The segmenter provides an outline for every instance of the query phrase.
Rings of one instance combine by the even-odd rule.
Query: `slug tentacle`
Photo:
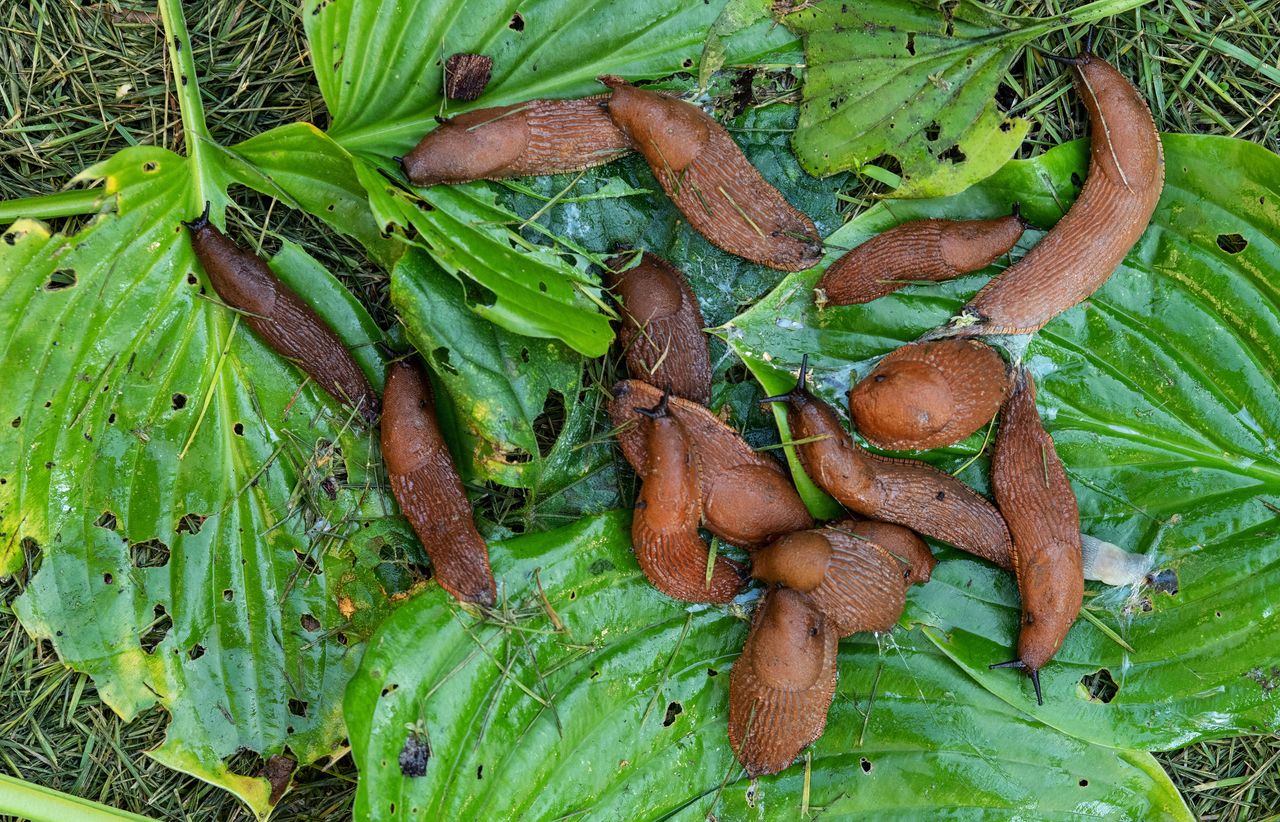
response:
[[[404,361],[392,364],[386,382],[381,444],[392,492],[431,560],[435,577],[442,587],[460,601],[492,606],[496,601],[496,586],[489,562],[487,545],[474,526],[471,506],[437,423],[429,380],[418,368]]]
[[[1060,313],[1083,301],[1105,283],[1147,228],[1164,186],[1164,160],[1160,138],[1150,111],[1133,85],[1109,64],[1086,51],[1076,58],[1053,58],[1074,65],[1077,86],[1090,119],[1090,164],[1084,189],[1062,219],[1024,257],[985,286],[950,324],[929,337],[1034,333]]]
[[[983,269],[1010,250],[1022,235],[1025,225],[1015,204],[1012,215],[986,220],[961,221],[938,219],[927,219],[904,223],[870,239],[845,254],[829,266],[817,285],[831,305],[862,304],[894,292],[913,282],[922,281],[946,281]]]
[[[977,340],[946,340],[908,344],[886,355],[868,376],[855,385],[849,393],[849,405],[855,428],[874,446],[893,450],[924,450],[951,445],[964,439],[994,419],[1011,385],[1005,361],[993,348]]]
[[[243,321],[275,351],[295,364],[338,401],[356,409],[367,424],[377,422],[380,404],[376,393],[340,338],[299,296],[285,285],[262,259],[240,247],[221,232],[209,219],[210,205],[206,202],[204,212],[196,220],[182,223],[189,229],[192,246],[215,291],[227,305],[242,312]]]
[[[877,456],[858,446],[842,424],[832,408],[803,389],[803,369],[796,389],[783,397],[789,402],[788,417],[792,436],[801,443],[795,450],[808,475],[819,485],[853,513],[900,525],[940,540],[1006,568],[1012,567],[1012,548],[1007,526],[993,505],[953,477],[920,461]]]
[[[623,319],[619,335],[631,375],[657,386],[670,385],[676,395],[701,404],[709,403],[711,390],[711,366],[703,319],[696,298],[683,275],[667,261],[646,252],[638,266],[612,276],[610,285],[621,298]],[[611,270],[624,265],[626,258],[619,256],[606,263]]]
[[[680,423],[697,464],[704,526],[712,533],[731,544],[747,547],[763,545],[779,535],[812,527],[812,519],[781,464],[767,455],[756,452],[734,431],[703,406],[673,395],[669,399],[668,413]],[[625,380],[614,386],[609,411],[623,455],[638,473],[642,473],[650,460],[642,415],[635,411],[635,406],[652,407],[660,401],[661,391],[640,380]]]
[[[696,230],[723,250],[778,270],[799,271],[815,265],[822,256],[822,239],[810,217],[793,207],[749,162],[725,129],[698,107],[664,94],[638,89],[616,76],[601,76],[600,81],[612,89],[606,113],[646,159],[660,185]]]
[[[805,747],[822,735],[836,686],[838,635],[808,595],[784,587],[766,591],[757,607],[742,654],[735,663],[731,672],[728,731],[731,747],[750,776],[779,772],[789,766]]]
[[[403,172],[414,185],[426,187],[441,183],[453,184],[482,179],[491,180],[577,171],[609,162],[631,151],[631,143],[599,106],[600,97],[571,100],[536,99],[517,104],[470,111],[447,119],[427,135],[400,161]]]
[[[1017,664],[1004,666],[1023,668],[1038,683],[1038,671],[1057,653],[1077,616],[1083,600],[1083,560],[1077,503],[1066,472],[1040,419],[1035,402],[1035,385],[1025,368],[1019,372],[1013,392],[1004,405],[991,465],[992,488],[1013,539],[1013,561],[1022,603]]]

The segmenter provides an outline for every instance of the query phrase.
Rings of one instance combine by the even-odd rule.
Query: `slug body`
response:
[[[1083,596],[1083,561],[1077,502],[1052,440],[1043,427],[1035,403],[1035,386],[1029,373],[1022,371],[1004,408],[991,465],[993,491],[1013,537],[1015,571],[1022,603],[1022,615],[1018,646],[1018,660],[1002,665],[1024,669],[1032,678],[1038,702],[1043,705],[1038,672],[1055,655],[1079,613]]]
[[[812,220],[787,202],[780,192],[765,180],[743,154],[726,130],[698,107],[665,94],[641,90],[616,77],[603,76],[599,80],[614,90],[608,101],[608,114],[647,160],[660,185],[696,230],[724,251],[779,270],[798,271],[814,266],[822,256],[822,240]]]
[[[644,423],[648,460],[641,474],[643,482],[633,519],[632,532],[633,549],[643,573],[659,591],[673,598],[690,602],[728,603],[742,588],[746,570],[739,564],[725,557],[716,557],[710,582],[706,579],[708,548],[698,534],[701,507],[696,460],[678,421],[667,412],[666,405],[661,403]]]
[[[460,601],[492,606],[496,600],[496,584],[489,564],[487,546],[473,524],[471,505],[437,424],[430,385],[422,371],[406,362],[393,363],[386,381],[381,437],[382,452],[392,491],[431,560],[435,576],[443,588]]]
[[[614,276],[611,284],[623,304],[623,317],[620,335],[631,375],[660,388],[670,387],[673,394],[703,405],[710,401],[711,373],[708,344],[703,331],[704,323],[696,298],[683,275],[669,262],[645,252],[639,265]],[[610,269],[625,264],[626,258],[618,257],[608,262]]]
[[[220,298],[231,307],[242,312],[243,320],[274,350],[295,364],[338,401],[357,410],[363,419],[371,424],[377,421],[380,404],[376,393],[342,341],[320,317],[273,273],[265,261],[235,244],[209,221],[207,204],[204,214],[195,221],[183,223],[189,230],[194,251]]]
[[[734,752],[750,776],[776,773],[788,767],[806,746],[821,736],[835,691],[838,635],[807,594],[785,588],[778,588],[765,592],[755,612],[743,652],[733,666],[730,681],[729,739]]]
[[[792,392],[769,401],[787,401],[790,430],[794,441],[814,440],[796,446],[797,454],[809,477],[851,511],[860,515],[906,527],[976,555],[1006,569],[1012,567],[1012,548],[1009,532],[999,512],[991,503],[950,475],[919,461],[877,456],[858,446],[844,429],[833,409],[804,389],[803,376],[806,365],[802,364],[800,381]]]
[[[1002,357],[990,346],[975,340],[942,340],[905,345],[884,357],[872,372],[850,390],[849,405],[855,427],[872,445],[893,450],[924,450],[953,444],[966,438],[994,418],[1009,389],[1008,369]]]
[[[946,281],[985,268],[1013,248],[1025,229],[1025,224],[1016,211],[1012,215],[994,219],[967,221],[928,219],[904,223],[870,239],[842,256],[828,267],[817,286],[833,305],[862,304],[894,292],[914,281]]]
[[[782,466],[770,457],[756,452],[734,431],[703,406],[674,396],[669,399],[669,412],[681,425],[697,464],[704,526],[712,533],[730,543],[748,548],[760,546],[783,534],[812,527],[813,520]],[[609,411],[623,455],[638,473],[642,473],[649,461],[648,446],[642,415],[634,409],[656,406],[660,402],[662,391],[640,380],[625,380],[614,386]]]
[[[752,576],[808,594],[816,608],[825,616],[834,632],[841,637],[864,631],[889,632],[896,625],[904,607],[908,585],[900,562],[884,549],[870,541],[861,539],[840,527],[791,533],[754,554],[752,558]]]
[[[601,97],[570,100],[533,100],[518,104],[470,111],[453,117],[430,132],[400,161],[405,175],[414,185],[426,187],[441,183],[453,184],[482,179],[490,180],[576,171],[610,162],[632,150],[630,141],[613,123],[600,106]]]
[[[902,576],[907,585],[928,583],[936,561],[925,541],[907,527],[871,519],[861,519],[849,517],[828,527],[881,548],[895,558],[901,566]]]
[[[951,335],[1019,334],[1035,332],[1060,313],[1086,299],[1108,279],[1145,230],[1159,200],[1165,178],[1162,145],[1149,108],[1129,81],[1103,60],[1086,53],[1070,61],[1076,64],[1076,84],[1089,115],[1091,139],[1088,177],[1080,195],[1066,214],[1026,256],[984,287],[942,334]]]

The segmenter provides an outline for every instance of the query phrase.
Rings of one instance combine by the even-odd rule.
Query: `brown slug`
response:
[[[210,205],[207,201],[203,213],[194,221],[181,223],[189,230],[193,249],[217,294],[226,304],[242,313],[243,320],[275,351],[299,367],[322,388],[340,402],[355,409],[368,424],[376,423],[379,411],[379,401],[376,393],[340,338],[303,300],[277,277],[265,261],[239,246],[223,234],[209,219]]]
[[[442,183],[454,184],[482,179],[490,180],[576,171],[610,162],[632,150],[631,143],[600,107],[603,97],[568,100],[537,99],[518,104],[475,110],[452,117],[424,136],[417,146],[400,160],[405,176],[416,186],[426,187]]]
[[[1008,530],[996,507],[955,478],[921,461],[876,456],[857,445],[830,406],[813,396],[805,387],[807,356],[802,360],[800,376],[794,389],[786,394],[768,398],[764,402],[787,401],[791,438],[802,443],[796,446],[796,452],[809,477],[853,513],[904,526],[983,558],[1003,568],[1012,568],[1011,542]]]
[[[708,343],[703,330],[704,324],[697,300],[683,274],[666,260],[646,252],[637,266],[611,275],[609,284],[622,301],[622,323],[619,337],[625,351],[628,370],[632,376],[658,387],[669,387],[675,395],[703,405],[710,401],[711,371]],[[626,264],[628,257],[620,256],[606,262],[611,272]]]
[[[460,601],[492,606],[496,601],[495,579],[490,568],[486,543],[474,527],[471,505],[437,423],[430,384],[421,369],[402,361],[391,365],[386,382],[381,435],[381,447],[393,494],[431,560],[435,577],[442,587]]]
[[[927,583],[936,564],[936,560],[925,541],[910,529],[896,524],[870,519],[848,517],[827,527],[835,529],[884,549],[902,565],[902,575],[908,586]]]
[[[632,527],[632,544],[639,566],[656,589],[671,598],[697,603],[728,603],[742,588],[747,573],[741,564],[722,556],[715,558],[711,580],[707,580],[708,547],[702,540],[698,531],[701,514],[697,464],[680,423],[669,412],[669,394],[664,394],[658,405],[652,409],[634,408],[645,417],[647,462],[640,473],[643,482],[635,510]]]
[[[762,265],[785,271],[800,271],[818,263],[822,254],[822,240],[812,220],[789,203],[777,189],[765,181],[722,126],[696,106],[666,94],[637,89],[619,77],[605,75],[598,79],[614,91],[606,99],[607,113],[649,163],[658,182],[693,227],[718,248]]]
[[[728,733],[732,749],[750,777],[780,772],[789,766],[805,747],[822,735],[836,686],[838,635],[807,594],[787,588],[772,588],[763,594],[755,612],[742,654],[734,664],[730,676]]]
[[[1160,197],[1164,179],[1164,161],[1161,143],[1150,110],[1132,84],[1109,64],[1086,51],[1075,58],[1053,58],[1076,67],[1076,84],[1089,116],[1091,137],[1089,171],[1083,190],[1062,219],[1025,256],[980,290],[950,325],[933,334],[937,336],[1034,333],[1060,313],[1086,299],[1108,279],[1146,229]]]
[[[1044,429],[1035,404],[1036,389],[1029,372],[1020,370],[1012,393],[1002,409],[991,466],[993,492],[1013,537],[1013,563],[1021,599],[1021,625],[1018,642],[1018,659],[990,667],[1024,669],[1031,678],[1038,704],[1043,704],[1039,672],[1061,646],[1082,605],[1084,578],[1079,516],[1076,498],[1050,436]]]
[[[957,443],[992,421],[1009,389],[1008,369],[1002,357],[994,349],[978,340],[942,340],[905,345],[886,355],[869,375],[854,386],[849,393],[849,406],[855,428],[874,446],[893,450],[927,450]]]
[[[862,304],[894,292],[915,281],[946,281],[983,269],[1011,250],[1027,227],[1016,202],[1011,215],[992,219],[963,221],[940,219],[924,219],[903,223],[870,239],[843,255],[828,267],[816,286],[830,305]]]
[[[445,95],[449,100],[473,101],[480,97],[490,80],[493,63],[492,58],[482,54],[468,53],[455,53],[445,61],[444,84]]]
[[[838,526],[797,532],[785,536],[752,555],[752,576],[808,594],[816,608],[825,616],[834,632],[841,637],[864,631],[889,632],[896,625],[905,605],[908,568],[881,546],[856,536],[842,525]]]
[[[674,396],[670,398],[669,411],[681,424],[694,455],[699,473],[703,523],[707,530],[729,543],[749,548],[762,545],[783,534],[812,527],[812,518],[781,464],[767,455],[757,453],[736,433],[704,406]],[[660,402],[662,391],[640,380],[624,380],[614,386],[609,411],[623,455],[640,474],[649,461],[646,436],[635,407],[653,407]]]

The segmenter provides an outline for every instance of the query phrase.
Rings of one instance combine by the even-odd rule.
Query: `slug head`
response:
[[[1042,706],[1044,704],[1039,673],[1039,668],[1031,668],[1021,659],[1016,659],[1007,662],[992,664],[988,668],[992,670],[1009,668],[1023,670],[1027,673],[1032,682],[1036,696],[1037,704]]]
[[[697,107],[665,94],[638,89],[619,77],[606,75],[599,78],[600,82],[614,90],[607,103],[607,111],[617,127],[629,136],[637,147],[656,168],[664,168],[676,173],[682,172],[695,160],[710,136],[709,118]]]
[[[398,361],[390,366],[386,380],[383,401],[382,433],[383,455],[388,471],[397,474],[408,474],[430,461],[439,457],[436,449],[440,443],[430,383],[426,376],[419,368],[407,361]]]
[[[274,313],[278,296],[278,280],[267,264],[256,255],[240,247],[210,221],[210,203],[206,201],[204,212],[195,220],[181,222],[190,231],[192,248],[220,298],[234,308],[259,317],[270,317]]]
[[[210,217],[211,205],[210,201],[206,200],[203,211],[199,217],[191,221],[181,221],[183,226],[194,234],[210,226]]]
[[[826,624],[824,617],[812,604],[807,595],[787,588],[778,588],[770,593],[762,606],[765,610],[752,629],[753,654],[751,664],[755,673],[763,683],[781,690],[804,691],[817,682],[823,671]]]
[[[635,320],[636,325],[642,328],[652,319],[674,316],[684,302],[684,293],[680,282],[662,266],[651,264],[646,260],[635,267],[617,274],[607,275],[612,286],[621,298],[627,314]],[[624,265],[630,260],[630,254],[613,258],[606,263],[610,269]]]
[[[425,187],[443,183],[456,183],[499,176],[525,151],[530,138],[527,119],[522,113],[528,103],[470,111],[447,120],[424,137],[415,148],[401,159],[401,167],[407,178],[416,186]]]
[[[916,439],[942,430],[952,418],[955,401],[950,383],[946,376],[929,363],[909,360],[889,363],[875,371],[850,391],[850,407],[857,429],[872,441],[877,443]]]
[[[752,555],[752,575],[759,579],[780,584],[792,589],[807,593],[812,591],[822,583],[831,559],[832,547],[828,539],[819,531],[805,530],[787,535]]]

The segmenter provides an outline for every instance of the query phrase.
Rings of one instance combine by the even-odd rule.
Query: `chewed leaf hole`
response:
[[[559,437],[566,419],[566,400],[563,394],[553,388],[548,393],[542,412],[534,419],[533,427],[539,451],[539,455],[543,458],[547,458]]]
[[[968,158],[960,148],[958,144],[954,144],[939,155],[939,159],[954,163],[959,163],[963,162]]]
[[[312,632],[317,631],[322,627],[320,621],[310,613],[303,613],[300,618],[300,622],[304,630]]]
[[[440,346],[433,350],[431,357],[434,364],[443,370],[455,375],[458,374],[458,370],[450,361],[450,351],[448,347]]]
[[[409,777],[420,777],[425,775],[431,754],[431,749],[426,738],[416,733],[410,733],[405,742],[399,756],[399,765],[402,775]]]
[[[60,269],[53,272],[43,288],[48,291],[56,291],[65,289],[76,285],[77,281],[77,276],[75,271],[71,269]]]
[[[188,651],[188,657],[193,661],[200,659],[205,654],[206,650],[203,645],[197,644]]]
[[[873,765],[871,761],[865,757],[861,757],[860,760],[860,767],[864,773],[870,773],[873,769]]]
[[[291,715],[302,717],[306,717],[309,707],[309,703],[305,701],[296,699],[288,699],[288,710]]]
[[[1087,699],[1104,703],[1110,703],[1118,693],[1119,687],[1112,676],[1111,672],[1105,667],[1093,673],[1087,674],[1079,680],[1083,690],[1083,694]]]
[[[131,564],[136,568],[156,568],[165,566],[169,561],[171,552],[168,546],[160,540],[153,539],[141,542],[130,543],[129,547]]]
[[[664,727],[670,727],[675,721],[678,716],[683,712],[683,708],[680,702],[673,701],[668,704],[663,724]]]
[[[1148,575],[1147,580],[1152,589],[1158,592],[1167,594],[1171,596],[1177,594],[1179,590],[1179,583],[1176,571],[1169,569],[1162,569]]]
[[[906,45],[906,50],[910,56],[916,56],[916,47],[915,42],[916,36],[914,32],[910,32],[907,34]]]
[[[1240,233],[1232,233],[1230,234],[1219,234],[1216,239],[1217,245],[1224,251],[1230,254],[1239,254],[1247,248],[1248,242]]]
[[[171,404],[174,411],[181,410],[187,405],[188,398],[185,394],[179,393],[173,393],[171,400]]]
[[[224,589],[222,593],[222,597],[225,602],[230,602],[234,601],[234,591],[231,589]]]
[[[939,137],[941,133],[941,128],[937,121],[932,121],[926,128],[924,133],[927,140],[932,141],[936,141]]]
[[[176,533],[182,533],[192,535],[198,534],[209,516],[192,513],[187,513],[181,518],[176,529]]]
[[[524,30],[525,24],[523,16],[518,12],[513,14],[508,26],[514,31],[521,32]]]
[[[154,619],[140,640],[142,648],[148,654],[152,654],[167,635],[173,624],[172,619],[163,604],[157,603],[153,610]]]
[[[95,526],[109,530],[116,530],[118,523],[116,516],[111,511],[104,511],[95,521]]]

